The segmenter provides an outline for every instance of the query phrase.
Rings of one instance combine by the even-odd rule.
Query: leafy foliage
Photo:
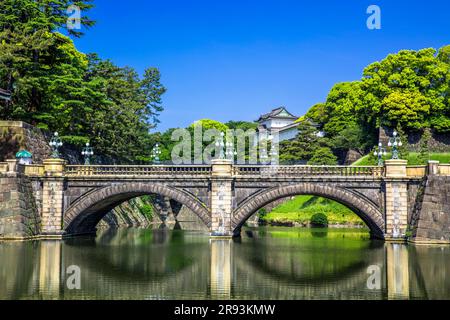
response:
[[[450,132],[450,107],[449,103],[450,89],[450,44],[441,48],[437,53],[435,49],[430,48],[419,50],[403,50],[395,54],[391,54],[381,61],[372,63],[364,69],[361,81],[337,83],[330,91],[325,102],[314,105],[309,110],[298,122],[309,119],[317,124],[320,130],[325,131],[325,137],[330,140],[328,146],[335,150],[343,150],[354,149],[361,153],[367,152],[377,143],[378,129],[381,126],[396,128],[402,138],[403,144],[400,148],[400,156],[404,158],[408,156],[407,135],[414,131],[420,131],[430,128],[438,132]],[[289,143],[285,143],[284,148],[288,153],[285,157],[291,161],[295,159],[304,159],[306,154],[311,158],[311,150],[305,149],[297,139]]]
[[[337,158],[329,147],[320,147],[314,151],[313,155],[309,161],[308,162],[309,165],[336,165],[337,163]]]
[[[82,11],[81,23],[83,27],[90,27],[95,23],[85,16],[85,12],[92,7],[91,1],[3,0],[0,6],[0,87],[12,91],[12,102],[0,101],[0,118],[10,120],[23,120],[44,129],[59,132],[64,141],[79,147],[89,141],[96,150],[96,154],[103,154],[103,162],[127,162],[146,161],[149,156],[152,140],[148,131],[158,123],[158,115],[162,111],[161,98],[165,91],[160,81],[160,72],[155,68],[147,68],[141,78],[132,68],[115,66],[111,61],[101,59],[95,54],[85,54],[78,51],[70,38],[60,33],[66,31],[69,36],[82,36],[82,31],[66,28],[67,15],[66,11],[69,5],[76,4]]]
[[[431,134],[429,129],[426,129],[423,133],[421,139],[419,143],[419,159],[423,162],[427,162],[425,161],[429,160],[430,155],[429,142],[431,138]]]
[[[323,213],[315,213],[311,218],[310,222],[312,226],[325,227],[328,225],[328,221],[327,216]]]
[[[316,149],[326,144],[326,140],[320,138],[317,134],[318,133],[317,129],[310,121],[306,120],[298,121],[298,133],[296,137],[292,141],[285,140],[280,143],[280,163],[296,163],[302,160],[307,161],[312,157]]]

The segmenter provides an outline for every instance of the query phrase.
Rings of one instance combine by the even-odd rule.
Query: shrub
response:
[[[322,227],[326,227],[328,224],[328,220],[326,215],[322,213],[316,213],[311,217],[310,222],[312,226]]]
[[[322,147],[317,149],[314,153],[312,157],[307,163],[309,165],[336,165],[337,163],[337,158],[329,147]]]
[[[258,210],[258,216],[260,220],[264,220],[266,215],[267,215],[267,210],[264,208],[262,208]]]
[[[149,219],[152,219],[153,213],[153,209],[151,205],[149,204],[144,204],[139,208],[141,212],[141,213]]]

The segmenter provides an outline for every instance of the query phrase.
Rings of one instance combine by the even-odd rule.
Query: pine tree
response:
[[[422,135],[419,145],[419,158],[422,163],[426,163],[429,159],[430,157],[429,142],[431,139],[431,133],[429,129],[425,129]]]
[[[336,165],[337,163],[337,158],[329,147],[321,147],[317,149],[316,149],[313,154],[311,158],[308,162],[308,165]]]
[[[398,146],[399,159],[407,159],[409,156],[409,147],[408,136],[402,128],[401,126],[397,126],[397,128],[396,130],[398,134],[397,137],[401,140],[402,144],[401,146]]]
[[[313,155],[316,149],[322,146],[326,146],[326,141],[318,136],[316,127],[312,125],[310,121],[304,120],[299,122],[298,129],[298,133],[295,139],[282,141],[280,144],[280,163],[297,163],[301,161],[308,161]]]

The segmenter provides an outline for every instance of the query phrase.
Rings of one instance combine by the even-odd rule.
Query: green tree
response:
[[[161,96],[165,91],[159,80],[159,72],[152,68],[147,70],[141,80],[134,70],[128,67],[122,68],[115,65],[110,61],[102,61],[94,55],[90,60],[89,71],[86,75],[86,81],[100,91],[94,112],[89,117],[91,118],[89,131],[94,138],[94,143],[104,155],[117,161],[132,162],[136,161],[149,160],[151,150],[155,142],[149,135],[149,130],[155,127],[157,114],[162,110],[161,101]]]
[[[207,119],[201,119],[197,121],[196,121],[187,128],[192,129],[196,126],[202,126],[203,132],[210,129],[215,129],[221,132],[226,132],[228,128],[227,125],[226,125],[221,122],[215,120]]]
[[[166,91],[160,81],[160,72],[155,68],[147,68],[141,78],[132,68],[115,66],[111,61],[103,61],[95,54],[84,54],[78,51],[70,38],[59,32],[63,32],[76,37],[83,35],[80,30],[67,28],[67,8],[71,5],[77,5],[82,11],[81,25],[87,28],[95,23],[85,16],[85,12],[92,7],[91,1],[5,0],[0,3],[0,87],[12,91],[12,100],[8,102],[0,101],[0,118],[26,121],[41,128],[59,132],[65,142],[79,147],[89,140],[104,162],[131,162],[147,160],[153,141],[148,131],[156,126],[162,107],[161,97]]]
[[[237,130],[235,129],[240,129],[244,131],[250,130],[252,129],[256,130],[258,126],[258,123],[253,122],[241,121],[231,121],[231,120],[227,122],[224,124],[228,127],[226,128]]]
[[[438,52],[437,58],[441,61],[447,64],[448,65],[450,65],[450,45],[446,45],[446,46],[441,47]]]
[[[407,159],[409,156],[409,147],[408,136],[401,126],[397,126],[396,130],[400,139],[402,143],[402,145],[398,147],[399,157],[401,159]]]
[[[75,5],[80,9],[81,17],[80,21],[81,27],[91,27],[96,23],[86,16],[86,12],[93,7],[92,0],[41,0],[37,1],[33,0],[3,0],[0,4],[0,30],[10,30],[12,31],[23,30],[30,34],[40,30],[51,32],[58,30],[64,30],[70,35],[78,37],[84,34],[81,30],[69,28],[67,24],[68,17],[67,10],[71,5]]]
[[[298,129],[298,133],[294,140],[285,140],[280,142],[279,153],[280,163],[297,163],[300,161],[305,161],[309,160],[312,156],[314,152],[320,145],[320,138],[317,134],[317,128],[308,120],[304,120],[299,122]]]
[[[436,57],[436,49],[428,48],[416,51],[412,50],[403,50],[395,54],[391,54],[381,61],[373,63],[364,69],[361,88],[365,92],[358,111],[368,119],[366,120],[374,125],[383,125],[393,127],[400,125],[408,130],[418,130],[434,125],[436,117],[448,119],[449,113],[449,108],[446,96],[450,79],[449,74],[449,65]],[[436,129],[443,131],[447,130],[445,126]]]
[[[345,82],[334,85],[327,97],[324,110],[326,122],[323,126],[323,130],[330,136],[332,137],[338,134],[350,124],[354,125],[358,120],[356,110],[360,107],[362,92],[359,82]]]
[[[321,147],[317,149],[316,149],[308,162],[308,165],[336,165],[337,163],[337,158],[329,147]]]
[[[429,143],[431,139],[431,133],[429,129],[425,129],[420,140],[419,145],[419,158],[421,162],[426,163],[428,159],[429,161],[430,156]]]
[[[331,140],[331,145],[336,149],[341,149],[345,150],[352,149],[357,150],[362,156],[366,149],[373,145],[373,139],[368,139],[365,131],[355,122],[350,122],[347,126],[334,136]]]
[[[327,216],[323,213],[319,212],[311,216],[310,222],[313,227],[324,227],[328,226],[328,220]]]

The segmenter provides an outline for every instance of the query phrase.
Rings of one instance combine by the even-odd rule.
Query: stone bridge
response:
[[[385,166],[292,166],[235,165],[229,160],[213,160],[211,165],[158,165],[142,166],[66,165],[62,159],[47,159],[40,165],[19,165],[14,159],[0,164],[0,178],[2,182],[0,192],[0,237],[9,238],[33,236],[57,238],[64,236],[95,233],[97,224],[107,212],[119,204],[132,198],[148,194],[158,194],[172,199],[191,209],[209,228],[211,236],[237,236],[246,220],[259,209],[277,200],[291,196],[304,194],[325,197],[343,204],[351,209],[365,222],[374,238],[390,240],[402,240],[408,238],[413,241],[449,242],[450,238],[450,201],[446,201],[450,188],[450,166],[431,161],[427,166],[407,166],[405,160],[387,160]],[[18,209],[10,210],[9,217],[1,218],[1,213],[8,209],[7,200],[17,202]]]

